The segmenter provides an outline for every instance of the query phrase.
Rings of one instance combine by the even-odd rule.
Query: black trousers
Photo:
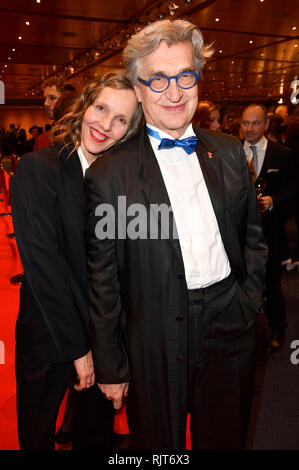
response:
[[[254,388],[254,362],[256,309],[251,300],[231,275],[226,279],[206,288],[189,291],[189,383],[188,398],[191,421],[190,425],[192,449],[216,450],[221,449],[241,449],[245,448]]]
[[[55,450],[55,438],[56,424],[59,408],[69,384],[76,377],[73,362],[57,364],[41,364],[29,357],[24,353],[16,348],[15,361],[15,366],[17,385],[17,411],[19,444],[21,450]],[[74,411],[73,448],[77,449],[112,450],[113,427],[114,423],[113,418],[114,414],[113,407],[110,401],[105,399],[99,388],[95,386],[85,391],[76,392],[74,400]]]
[[[281,235],[279,214],[267,210],[263,215],[263,225],[264,235],[268,248],[268,258],[266,268],[266,287],[265,291],[266,299],[266,313],[271,331],[275,334],[283,334],[287,323],[286,318],[285,302],[282,290],[281,281]]]

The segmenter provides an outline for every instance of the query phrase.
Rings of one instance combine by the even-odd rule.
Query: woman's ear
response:
[[[142,103],[141,102],[141,94],[140,89],[138,85],[134,85],[134,89],[138,102]]]

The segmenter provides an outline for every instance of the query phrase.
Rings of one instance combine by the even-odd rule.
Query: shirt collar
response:
[[[159,133],[160,137],[163,138],[174,139],[174,137],[167,133],[154,126],[147,123],[146,124],[147,126]],[[180,138],[180,140],[188,137],[195,136],[195,134],[191,123],[190,123],[183,135]]]
[[[253,145],[256,147],[257,151],[259,150],[263,151],[266,150],[267,144],[267,138],[263,135],[261,139],[255,144]],[[249,143],[245,138],[245,140],[244,144],[245,148],[249,149],[253,144]]]

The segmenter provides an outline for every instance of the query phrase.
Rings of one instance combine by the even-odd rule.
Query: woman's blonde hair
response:
[[[107,87],[120,90],[128,89],[134,91],[134,87],[128,78],[124,70],[110,71],[104,74],[94,81],[86,85],[81,93],[76,99],[68,111],[56,124],[52,130],[52,142],[57,143],[62,143],[65,145],[73,145],[75,150],[81,145],[81,133],[83,118],[88,107],[93,104],[100,93]],[[139,104],[132,118],[126,134],[118,143],[122,142],[135,134],[139,130],[142,120],[143,115],[141,105]]]
[[[131,37],[123,53],[123,61],[128,71],[128,75],[132,83],[136,84],[139,75],[140,63],[140,59],[153,52],[159,47],[161,41],[165,41],[169,47],[183,41],[190,41],[192,45],[195,64],[196,68],[196,72],[201,74],[207,58],[214,54],[211,46],[204,45],[204,42],[202,34],[197,26],[185,20],[171,20],[167,19],[165,20],[157,21],[149,25]]]

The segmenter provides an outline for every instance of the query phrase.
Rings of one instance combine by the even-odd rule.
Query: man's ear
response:
[[[270,119],[267,119],[266,122],[265,129],[267,132],[270,123]]]
[[[140,89],[138,85],[134,85],[134,89],[138,102],[139,102],[143,101],[141,99],[141,94]]]

